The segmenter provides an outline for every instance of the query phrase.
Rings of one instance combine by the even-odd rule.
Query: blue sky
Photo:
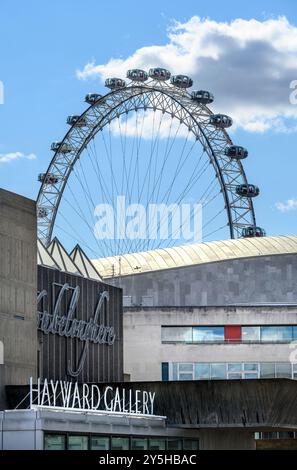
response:
[[[108,67],[111,59],[120,59],[124,62],[138,50],[144,47],[165,46],[169,44],[168,31],[174,20],[186,25],[194,16],[212,19],[215,23],[230,22],[239,18],[248,20],[255,19],[261,22],[285,16],[290,26],[284,29],[284,39],[290,28],[297,28],[296,1],[259,1],[255,2],[221,1],[201,1],[173,2],[169,0],[144,2],[131,0],[128,4],[118,1],[111,2],[66,0],[38,1],[1,1],[0,58],[0,79],[4,84],[5,95],[4,104],[0,106],[0,186],[35,199],[39,186],[37,180],[38,173],[45,170],[51,158],[50,143],[62,137],[67,129],[65,121],[67,115],[82,112],[85,107],[84,96],[89,91],[103,91],[102,79],[104,70],[86,76],[84,80],[78,78],[77,70],[84,71],[86,64],[101,64]],[[281,211],[275,207],[277,203],[297,200],[296,174],[297,166],[295,117],[290,114],[290,108],[279,104],[276,117],[263,117],[271,120],[264,131],[253,131],[254,118],[249,118],[232,133],[232,139],[248,148],[250,155],[245,164],[248,179],[260,186],[261,195],[255,203],[258,224],[266,229],[268,234],[293,234],[297,232],[297,209]],[[283,67],[291,72],[286,75],[282,70],[281,63],[270,73],[283,75],[286,88],[280,100],[289,96],[289,80],[297,80],[297,65],[288,60]],[[269,106],[275,106],[275,88],[271,87],[271,97],[264,81],[256,89],[242,90],[244,104],[244,95],[265,94],[264,112],[269,112]],[[241,114],[243,108],[238,108],[239,96],[231,96],[230,100],[225,96],[221,102],[225,112]],[[261,73],[261,63],[253,64],[253,54],[247,57],[251,73],[257,75],[257,68]],[[30,157],[1,162],[1,157],[16,152]],[[278,127],[284,127],[282,117],[288,110],[289,114],[285,116],[286,129],[281,131]],[[216,77],[218,81],[228,81],[228,74]],[[296,47],[291,44],[288,35],[288,47]],[[280,46],[282,57],[284,46]],[[293,112],[297,112],[296,104]]]

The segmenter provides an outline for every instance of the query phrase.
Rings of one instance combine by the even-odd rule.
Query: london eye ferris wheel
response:
[[[104,83],[109,90],[108,94],[89,93],[85,99],[89,107],[81,114],[68,116],[67,123],[70,127],[63,139],[52,144],[51,149],[54,154],[46,172],[39,175],[40,188],[37,200],[38,237],[47,246],[55,235],[68,246],[78,243],[93,257],[111,256],[172,246],[184,243],[183,235],[174,236],[174,230],[181,229],[182,224],[191,223],[193,214],[190,210],[177,226],[171,223],[171,232],[167,238],[144,236],[133,237],[117,236],[118,228],[109,236],[98,237],[96,231],[98,220],[98,206],[108,208],[118,208],[119,199],[132,207],[141,205],[143,211],[138,217],[138,223],[146,228],[149,222],[145,217],[151,204],[170,208],[172,219],[182,205],[194,203],[202,207],[202,236],[204,241],[221,238],[229,238],[264,236],[264,230],[256,225],[253,198],[259,195],[259,188],[247,181],[242,162],[248,155],[248,150],[238,145],[234,145],[226,131],[232,124],[232,119],[224,114],[214,114],[209,107],[214,99],[211,92],[203,90],[188,91],[193,85],[191,78],[184,75],[171,75],[167,69],[153,68],[147,72],[137,69],[127,71],[127,81],[119,78],[110,78]],[[158,218],[157,234],[162,224],[162,215]]]

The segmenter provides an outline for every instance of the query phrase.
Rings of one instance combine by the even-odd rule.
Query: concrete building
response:
[[[198,244],[125,255],[120,258],[100,259],[94,262],[102,277],[123,288],[124,300],[124,354],[125,372],[131,380],[199,380],[208,379],[297,378],[297,369],[294,362],[297,333],[297,237],[276,237],[230,240]]]
[[[224,307],[142,307],[126,308],[124,314],[124,356],[125,372],[131,381],[148,380],[181,380],[232,379],[272,378],[276,377],[297,378],[297,365],[291,363],[290,358],[297,346],[291,343],[297,339],[297,306],[226,306]]]
[[[168,307],[219,306],[245,304],[269,304],[278,303],[289,304],[297,302],[297,236],[271,237],[227,240],[204,243],[199,243],[182,246],[124,255],[120,257],[108,257],[92,261],[103,278],[123,288],[124,306],[145,306]]]
[[[0,190],[0,197],[0,319],[0,405],[4,405],[3,385],[22,384],[29,376],[36,377],[37,369],[37,341],[36,318],[36,297],[37,275],[36,253],[37,247],[36,222],[36,213],[35,202],[5,190]]]
[[[0,328],[0,389],[2,401],[0,415],[0,449],[188,450],[209,449],[255,449],[264,435],[297,437],[296,391],[297,386],[295,366],[291,360],[292,344],[297,337],[297,307],[294,303],[297,242],[296,237],[273,237],[260,240],[238,240],[124,256],[117,267],[109,264],[120,260],[100,260],[95,267],[78,245],[69,254],[56,238],[46,249],[37,239],[34,201],[0,190],[0,241],[1,265]],[[123,315],[121,285],[124,289],[125,310]],[[115,278],[118,267],[120,275]]]

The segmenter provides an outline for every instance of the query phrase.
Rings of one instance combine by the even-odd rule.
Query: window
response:
[[[178,363],[173,363],[172,370],[172,380],[179,380],[178,373]]]
[[[194,372],[195,378],[196,380],[209,379],[210,377],[210,364],[208,363],[196,363],[194,367]]]
[[[66,442],[65,435],[46,434],[44,440],[44,449],[47,450],[65,450],[66,446],[65,447]]]
[[[244,367],[243,376],[244,379],[258,379],[259,377],[259,364],[257,363],[244,363],[243,366]]]
[[[224,342],[224,327],[222,326],[213,326],[215,327],[209,326],[200,326],[198,327],[193,327],[193,342]]]
[[[179,369],[178,374],[179,380],[193,380],[193,363],[180,363],[179,365]]]
[[[295,438],[295,434],[294,431],[281,431],[283,432],[278,432],[278,438],[281,439],[293,439]]]
[[[148,448],[147,439],[139,438],[132,438],[131,443],[131,449],[134,450],[147,450]]]
[[[254,372],[258,371],[258,363],[245,363],[244,366],[244,371],[256,371]]]
[[[183,444],[183,450],[199,450],[199,442],[198,440],[188,439],[184,439]]]
[[[228,366],[228,372],[241,372],[242,370],[242,364],[240,363],[229,363]]]
[[[293,364],[285,362],[279,363],[270,362],[258,363],[249,363],[234,362],[230,363],[173,363],[169,364],[169,380],[198,380],[221,379],[248,379],[271,378],[293,378],[297,379],[297,364],[291,365]]]
[[[242,371],[243,367],[242,363],[228,363],[227,366],[227,378],[230,379],[241,379],[242,377]]]
[[[68,450],[88,450],[88,436],[78,435],[69,435],[68,438]]]
[[[261,363],[260,366],[260,378],[274,378],[275,376],[275,363]]]
[[[292,374],[291,370],[291,364],[289,363],[277,363],[275,364],[276,368],[276,377],[279,378],[291,378]]]
[[[93,436],[91,436],[90,445],[91,450],[109,450],[110,447],[109,442],[109,437]]]
[[[242,341],[245,342],[255,342],[260,341],[260,327],[258,326],[242,326]]]
[[[183,445],[182,439],[175,438],[171,438],[167,440],[167,449],[170,450],[182,450],[182,443]]]
[[[162,337],[162,341],[175,342],[192,342],[192,327],[162,327],[161,332]]]
[[[297,326],[288,325],[284,326],[269,325],[255,326],[227,325],[223,326],[163,326],[161,329],[161,336],[162,342],[204,343],[211,343],[222,342],[230,343],[245,342],[249,343],[258,342],[290,342],[293,340],[297,340]]]
[[[292,326],[262,326],[261,329],[261,341],[266,342],[288,342],[292,341]]]
[[[226,379],[226,364],[222,364],[218,363],[216,364],[211,364],[211,378],[214,379]]]
[[[247,373],[243,375],[243,378],[246,379],[258,379],[259,377],[258,373]]]
[[[157,438],[158,439],[149,439],[149,450],[165,450],[166,448],[166,441],[165,439],[161,439]]]
[[[100,451],[109,450],[140,450],[144,451],[149,450],[199,450],[199,440],[191,437],[183,439],[180,437],[162,437],[156,436],[140,437],[133,435],[116,436],[88,434],[82,435],[77,435],[73,434],[67,436],[67,433],[61,434],[48,434],[44,433],[44,449],[47,450],[89,450],[87,449]]]
[[[129,438],[125,437],[112,437],[111,440],[111,449],[114,450],[129,450]]]

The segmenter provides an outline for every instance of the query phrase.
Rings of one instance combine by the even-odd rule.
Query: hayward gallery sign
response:
[[[56,410],[83,411],[111,414],[117,414],[149,416],[154,416],[154,410],[155,392],[114,387],[110,385],[100,387],[95,384],[91,384],[74,382],[70,382],[59,380],[55,381],[46,379],[42,381],[39,377],[35,386],[32,377],[30,379],[30,408],[51,408]]]
[[[78,376],[82,369],[86,359],[89,341],[96,344],[105,344],[109,346],[113,346],[115,339],[115,332],[113,326],[105,325],[101,318],[104,313],[104,309],[108,309],[109,298],[109,294],[106,290],[99,294],[98,298],[98,302],[93,316],[87,321],[75,318],[80,292],[79,285],[74,288],[67,283],[63,284],[53,283],[52,288],[53,307],[51,312],[48,311],[48,293],[45,289],[38,293],[37,300],[37,306],[43,304],[42,311],[38,310],[37,328],[45,334],[56,334],[62,337],[79,339],[84,345],[77,367],[73,368],[68,363],[68,374],[74,377]],[[62,312],[62,305],[64,305],[66,297],[70,292],[70,298],[66,312]],[[60,288],[58,294],[54,292],[56,288]]]

